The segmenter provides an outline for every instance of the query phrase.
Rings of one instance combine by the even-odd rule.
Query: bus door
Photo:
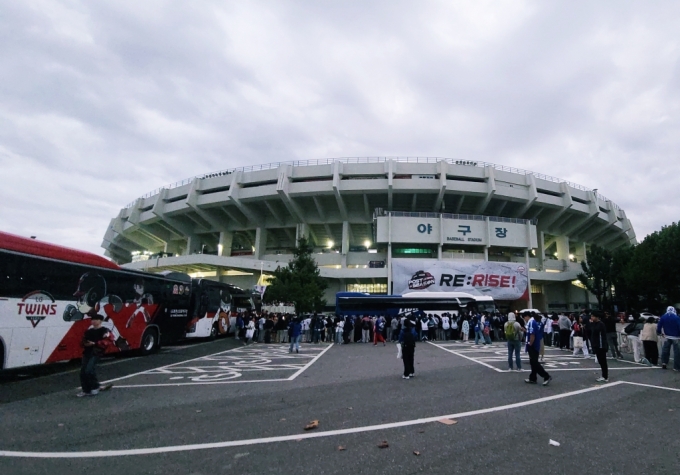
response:
[[[222,287],[218,284],[213,286],[209,281],[201,280],[198,284],[194,286],[194,295],[192,309],[192,317],[189,323],[186,334],[186,338],[196,338],[215,337],[220,332],[216,324],[219,311],[221,307]]]
[[[12,332],[9,356],[6,366],[10,368],[15,367],[40,364],[44,347],[44,342],[46,334],[46,327],[41,328],[15,328]]]

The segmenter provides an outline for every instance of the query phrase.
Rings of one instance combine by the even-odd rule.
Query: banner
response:
[[[420,259],[392,259],[392,268],[393,293],[399,295],[409,292],[421,291],[434,292],[464,292],[474,295],[490,296],[497,300],[507,300],[528,299],[528,286],[529,282],[527,266],[522,263],[482,261],[480,260],[442,260]]]

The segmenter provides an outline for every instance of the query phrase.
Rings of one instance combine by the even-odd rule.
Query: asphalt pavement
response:
[[[676,435],[680,420],[680,373],[612,359],[609,384],[595,383],[599,367],[591,360],[573,358],[565,352],[548,349],[545,362],[554,379],[548,387],[523,383],[528,373],[508,372],[502,344],[487,348],[452,342],[419,343],[416,349],[416,378],[402,380],[402,366],[394,344],[302,345],[301,353],[288,354],[286,346],[256,344],[244,347],[232,339],[173,347],[151,356],[104,360],[98,372],[101,380],[113,380],[114,388],[95,397],[77,398],[78,366],[66,364],[54,370],[34,369],[0,376],[0,474],[67,474],[91,472],[101,474],[295,474],[528,473],[678,473],[680,444]],[[309,431],[303,429],[314,420],[319,425]]]

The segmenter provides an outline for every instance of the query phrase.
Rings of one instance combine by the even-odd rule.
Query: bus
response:
[[[157,350],[160,346],[184,338],[192,289],[191,280],[187,274],[171,273],[161,275],[123,269],[105,258],[89,253],[0,232],[0,370],[75,359],[82,357],[81,341],[84,333],[90,326],[90,317],[97,313],[104,317],[103,326],[109,329],[116,342],[107,350],[107,354],[136,350],[146,354]]]
[[[467,309],[469,305],[475,306],[475,297],[469,294],[458,292],[414,292],[402,295],[373,295],[364,293],[346,292],[338,292],[336,296],[336,314],[341,315],[379,315],[392,316],[411,311],[435,311],[440,310],[452,312],[456,312],[460,309]]]
[[[421,299],[434,298],[440,299],[449,298],[453,299],[458,298],[464,299],[468,302],[462,310],[482,313],[486,312],[492,314],[496,312],[496,307],[493,297],[486,295],[475,295],[464,292],[410,292],[403,294],[402,298],[417,298]],[[458,315],[458,309],[450,309],[440,306],[437,310]]]
[[[190,307],[189,321],[186,331],[186,338],[215,338],[219,335],[226,335],[235,328],[235,323],[238,313],[252,311],[255,307],[251,293],[232,285],[206,279],[193,279],[192,284],[192,295]]]

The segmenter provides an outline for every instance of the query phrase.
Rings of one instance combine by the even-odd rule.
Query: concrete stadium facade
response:
[[[297,239],[305,235],[313,244],[321,275],[330,281],[326,299],[332,303],[337,291],[361,291],[387,294],[391,288],[391,263],[394,258],[446,260],[525,262],[530,270],[532,305],[543,310],[572,310],[594,301],[592,297],[574,283],[589,244],[613,248],[635,242],[635,232],[624,210],[592,189],[538,173],[488,163],[429,157],[405,158],[373,157],[287,162],[243,167],[197,176],[148,193],[122,209],[107,229],[102,245],[107,256],[127,267],[151,271],[175,270],[251,288],[265,274],[290,261]],[[495,224],[525,227],[527,232],[508,246],[489,235],[469,243],[448,242],[442,233],[430,240],[411,231],[426,221],[445,224],[458,220],[486,223],[486,229],[493,231]],[[388,236],[380,228],[388,219],[390,224]]]

